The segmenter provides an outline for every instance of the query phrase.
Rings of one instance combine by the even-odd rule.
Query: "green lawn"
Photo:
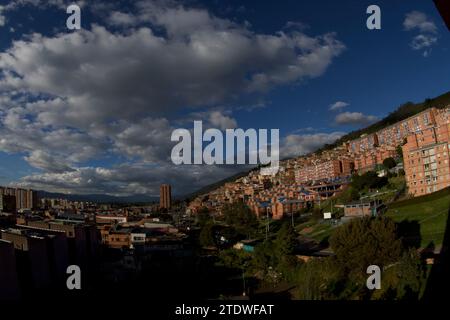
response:
[[[335,226],[332,225],[327,223],[328,224],[321,224],[316,227],[313,232],[312,232],[308,235],[318,242],[320,242],[330,236],[333,231],[335,227]]]
[[[426,196],[396,203],[390,206],[386,214],[397,222],[408,220],[411,221],[417,221],[420,225],[421,243],[421,247],[427,247],[432,241],[435,246],[441,246],[445,232],[447,218],[450,206],[450,193],[447,189],[435,195]]]
[[[303,235],[313,239],[318,242],[320,242],[326,238],[330,236],[335,226],[334,226],[327,222],[323,222],[312,220],[306,222],[296,226],[296,230]]]

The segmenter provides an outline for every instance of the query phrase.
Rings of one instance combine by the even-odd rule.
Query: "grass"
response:
[[[307,235],[309,236],[318,242],[321,242],[330,236],[335,227],[335,226],[332,225],[328,223],[324,223],[316,226],[313,231],[309,234]]]
[[[397,222],[408,221],[417,221],[420,225],[421,247],[424,248],[432,244],[436,246],[442,245],[450,206],[450,193],[448,188],[437,193],[422,197],[415,198],[397,202],[390,205],[385,215]]]
[[[302,235],[313,239],[318,242],[321,242],[330,236],[335,226],[328,222],[320,221],[313,219],[298,225],[296,225],[296,230]]]

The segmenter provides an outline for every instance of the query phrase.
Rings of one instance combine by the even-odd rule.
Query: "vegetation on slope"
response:
[[[414,242],[419,246],[423,248],[431,248],[435,247],[439,248],[442,244],[445,232],[450,206],[450,187],[432,194],[397,202],[389,205],[386,215],[391,218],[405,228],[406,236],[410,242]]]

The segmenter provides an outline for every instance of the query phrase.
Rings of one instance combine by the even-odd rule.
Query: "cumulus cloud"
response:
[[[414,37],[411,43],[411,47],[415,50],[420,50],[424,48],[430,47],[437,42],[437,37],[429,35],[425,35],[421,34]]]
[[[329,106],[329,110],[332,111],[340,110],[350,105],[349,104],[349,103],[341,101],[338,101],[334,103]]]
[[[123,118],[133,119],[149,112],[164,114],[182,107],[211,106],[239,94],[265,91],[276,85],[294,82],[307,78],[320,76],[344,47],[331,33],[314,38],[301,34],[257,35],[236,27],[216,30],[211,21],[210,29],[192,32],[187,40],[174,35],[170,39],[155,35],[151,29],[143,27],[125,35],[113,33],[101,26],[95,26],[89,30],[49,37],[34,33],[29,40],[15,41],[10,49],[0,55],[0,67],[4,70],[0,87],[8,88],[66,98],[67,108],[60,116],[67,121],[83,123],[93,118],[103,118],[120,112]],[[172,33],[179,29],[168,23]],[[297,54],[297,50],[302,50],[304,54]]]
[[[414,11],[407,13],[405,19],[403,23],[405,30],[412,30],[416,29],[420,31],[421,32],[426,32],[435,33],[437,32],[437,28],[434,22],[428,19],[427,15],[421,12],[417,11]]]
[[[123,154],[128,157],[151,163],[166,162],[170,162],[171,149],[173,144],[170,140],[171,134],[174,129],[169,123],[167,119],[163,118],[157,119],[146,118],[141,120],[130,123],[126,121],[121,121],[111,126],[104,132],[105,136],[112,137],[113,145],[117,154]]]
[[[60,173],[65,172],[69,172],[73,170],[71,167],[65,164],[66,161],[63,159],[58,159],[55,157],[42,150],[34,150],[27,156],[25,156],[25,160],[31,165],[36,168],[42,169],[46,171]]]
[[[108,20],[109,24],[113,25],[126,26],[130,26],[136,24],[137,22],[135,18],[132,14],[125,13],[118,11],[114,11],[109,15]]]
[[[422,55],[425,57],[429,56],[431,52],[431,47],[436,44],[438,40],[437,33],[437,28],[435,24],[432,20],[428,18],[426,14],[418,11],[414,11],[407,13],[403,24],[405,31],[417,31],[420,33],[418,35],[414,36],[410,43],[410,47],[414,50],[423,50]]]
[[[351,125],[362,126],[370,124],[378,120],[379,119],[375,116],[371,115],[366,115],[360,112],[345,112],[338,114],[335,118],[335,123],[339,125]]]
[[[333,132],[331,133],[326,133],[304,134],[292,134],[285,137],[282,142],[280,152],[281,158],[292,157],[306,154],[314,151],[326,144],[329,144],[334,142],[341,137],[345,133],[341,132]]]
[[[127,13],[112,9],[112,14],[90,27],[76,32],[47,35],[33,33],[12,42],[11,46],[0,53],[0,149],[7,152],[24,154],[24,159],[40,172],[23,178],[20,183],[45,189],[45,185],[54,190],[68,190],[72,187],[75,192],[93,192],[97,187],[101,192],[124,193],[134,190],[153,190],[166,173],[168,180],[174,172],[180,185],[195,186],[189,179],[200,177],[204,184],[237,168],[185,167],[181,170],[170,163],[170,135],[178,121],[186,120],[186,113],[199,112],[209,126],[224,129],[237,127],[237,123],[230,112],[218,110],[216,106],[238,101],[248,95],[260,97],[276,86],[296,83],[302,80],[321,76],[333,61],[346,48],[334,33],[312,36],[296,30],[265,34],[253,32],[248,26],[215,16],[204,9],[186,7],[170,1],[136,1]],[[10,3],[3,11],[14,10],[26,5],[51,5],[61,7],[66,5],[66,1],[17,0]],[[127,165],[111,168],[91,167],[88,163],[103,157],[126,158]],[[105,2],[95,2],[96,11],[102,6],[114,6]],[[142,183],[137,173],[141,170],[147,182]]]
[[[213,126],[221,130],[232,129],[236,128],[237,124],[236,120],[230,117],[225,115],[218,111],[215,111],[210,114],[209,122],[210,121]]]

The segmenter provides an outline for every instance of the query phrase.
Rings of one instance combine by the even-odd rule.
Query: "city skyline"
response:
[[[160,312],[170,318],[240,316],[287,317],[305,309],[310,301],[333,302],[333,308],[317,308],[317,303],[310,304],[316,314],[342,306],[338,301],[358,301],[355,306],[375,305],[380,310],[383,302],[406,309],[441,305],[446,296],[449,264],[450,226],[450,0],[376,0],[308,1],[206,0],[9,0],[0,2],[0,229],[0,302],[22,302],[30,311],[59,306],[86,311],[114,309],[130,312],[142,305],[153,318]]]
[[[356,4],[349,1],[321,4],[289,3],[282,7],[269,3],[231,1],[226,4],[197,2],[141,1],[116,6],[105,2],[82,6],[82,30],[75,31],[65,30],[65,2],[13,1],[0,8],[0,27],[6,35],[0,42],[1,93],[0,108],[0,184],[57,192],[80,194],[98,193],[121,196],[139,194],[158,196],[160,183],[172,184],[174,195],[186,194],[248,168],[244,166],[174,166],[170,160],[170,132],[200,119],[212,128],[280,128],[281,158],[308,153],[326,143],[331,143],[345,133],[365,126],[387,115],[405,101],[420,102],[448,91],[449,66],[447,62],[449,35],[432,2],[412,1],[401,3],[379,2],[382,14],[382,29],[371,31],[365,26],[367,1]]]

